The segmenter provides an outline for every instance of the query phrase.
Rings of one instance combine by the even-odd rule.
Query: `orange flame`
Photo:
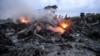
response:
[[[49,29],[53,31],[53,32],[57,32],[61,34],[62,34],[69,29],[71,25],[71,21],[69,20],[63,20],[55,27],[50,26]]]
[[[66,29],[68,29],[71,25],[71,21],[69,20],[63,20],[58,24],[61,28]]]
[[[26,24],[30,22],[30,20],[28,18],[24,17],[20,17],[20,22],[24,24]]]
[[[68,24],[62,22],[60,25],[63,29],[66,29],[68,26]]]

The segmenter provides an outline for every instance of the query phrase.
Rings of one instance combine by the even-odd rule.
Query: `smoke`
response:
[[[29,3],[26,3],[26,0],[25,1],[23,0],[0,0],[0,18],[1,18],[5,19],[8,18],[16,17],[23,14],[33,14],[31,13],[36,11],[34,9],[33,6],[30,7]]]
[[[49,10],[41,10],[39,11],[35,9],[35,7],[34,2],[35,4],[34,0],[0,0],[0,18],[2,19],[13,18],[11,19],[16,20],[18,17],[23,16],[27,16],[34,19],[31,20],[39,20],[48,21],[52,21],[54,14]]]

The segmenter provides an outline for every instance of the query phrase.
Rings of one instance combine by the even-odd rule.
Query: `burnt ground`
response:
[[[24,25],[11,23],[0,24],[0,56],[100,56],[100,23],[92,25],[94,24],[90,23],[88,24],[82,23],[79,22],[81,21],[73,21],[72,28],[71,26],[70,30],[66,31],[64,34],[60,35],[57,33],[55,33],[51,31],[44,29],[43,29],[35,34],[32,30],[27,33],[25,32],[17,35],[16,33],[26,27],[27,27],[27,25],[23,26]],[[17,41],[15,37],[19,38],[17,39]],[[10,31],[8,30],[6,29],[10,29]],[[43,38],[43,39],[41,38],[42,36]]]

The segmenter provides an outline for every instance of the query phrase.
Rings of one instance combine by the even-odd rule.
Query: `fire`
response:
[[[60,27],[55,27],[49,26],[48,29],[54,32],[56,32],[60,34],[62,34],[66,31]]]
[[[62,34],[69,29],[71,25],[71,21],[69,20],[63,20],[59,22],[57,26],[54,27],[50,26],[49,29],[55,32],[57,32],[61,34]]]
[[[60,26],[64,29],[66,29],[68,26],[68,24],[66,23],[61,23]]]
[[[27,18],[23,16],[24,17],[20,17],[20,22],[24,24],[26,24],[30,22],[31,21]]]
[[[61,35],[62,34],[67,30],[65,30],[60,27],[55,27],[57,33],[58,31]]]
[[[59,26],[63,28],[64,29],[70,28],[68,27],[71,25],[71,21],[69,20],[62,20],[59,24]]]

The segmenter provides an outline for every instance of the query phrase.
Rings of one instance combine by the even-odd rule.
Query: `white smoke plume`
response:
[[[11,19],[15,20],[19,17],[24,15],[34,19],[31,20],[39,20],[48,21],[52,21],[53,17],[55,14],[54,14],[49,10],[41,10],[39,11],[35,9],[34,4],[35,2],[32,0],[0,0],[0,18],[2,19],[13,18]],[[32,5],[32,3],[33,3],[33,4]]]

